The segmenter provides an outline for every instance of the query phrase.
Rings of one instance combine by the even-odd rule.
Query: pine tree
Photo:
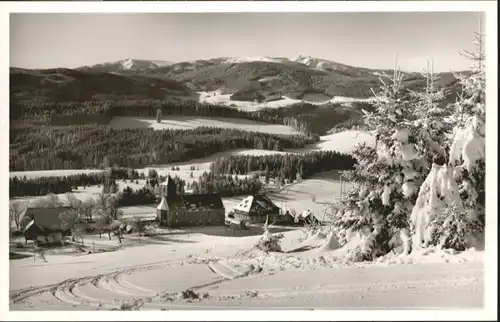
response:
[[[452,126],[449,119],[453,112],[450,107],[442,103],[446,96],[445,88],[438,88],[436,82],[440,79],[439,74],[434,73],[434,64],[432,61],[432,67],[429,67],[429,62],[426,70],[421,73],[427,82],[425,91],[409,91],[414,100],[413,104],[415,117],[417,118],[414,124],[418,130],[417,141],[416,148],[425,158],[429,166],[434,162],[441,165],[446,163],[447,157],[448,135],[450,133]]]
[[[469,246],[470,237],[484,230],[485,146],[485,77],[483,43],[482,35],[477,35],[477,44],[478,49],[476,53],[464,52],[464,56],[475,63],[467,75],[455,75],[463,87],[463,91],[458,100],[452,107],[456,108],[453,117],[455,125],[452,131],[452,138],[447,144],[449,148],[449,154],[448,163],[442,165],[434,163],[425,183],[422,187],[411,217],[418,227],[413,238],[414,249],[431,245],[435,245],[462,250]]]
[[[469,60],[474,61],[469,75],[455,75],[458,79],[463,87],[463,91],[457,103],[455,104],[456,108],[455,118],[457,119],[457,125],[454,130],[454,134],[453,141],[450,148],[450,165],[455,167],[455,172],[465,206],[471,210],[480,218],[484,226],[485,186],[485,66],[484,39],[482,34],[476,34],[476,42],[477,52],[463,51],[463,56]]]
[[[347,173],[347,179],[356,183],[356,187],[347,193],[347,198],[340,201],[340,210],[333,215],[334,225],[339,235],[345,236],[353,232],[365,233],[364,244],[358,247],[356,257],[362,260],[370,260],[379,255],[387,253],[391,248],[389,241],[397,234],[401,235],[405,252],[409,252],[410,215],[426,170],[426,162],[417,149],[418,127],[414,124],[415,116],[409,93],[402,88],[403,74],[396,68],[392,77],[384,75],[390,81],[389,85],[381,78],[382,85],[379,93],[375,94],[375,110],[371,112],[365,112],[364,121],[375,137],[376,144],[375,148],[364,145],[358,147],[352,155],[359,161],[354,170]]]
[[[478,34],[476,38],[477,51],[473,53],[466,51],[462,54],[474,63],[469,74],[456,76],[463,88],[462,94],[454,105],[456,109],[454,116],[455,125],[449,151],[449,162],[440,170],[450,172],[448,181],[457,181],[450,184],[445,185],[445,191],[439,191],[443,185],[437,182],[427,190],[421,190],[414,212],[417,221],[419,217],[427,216],[426,235],[418,237],[418,242],[423,242],[424,247],[430,244],[462,250],[469,246],[470,237],[484,231],[485,214],[485,77],[483,36]],[[426,213],[423,205],[427,201],[435,200],[435,204],[442,203],[439,211],[434,210]],[[455,195],[459,195],[459,199],[452,203],[443,203],[446,198],[453,199]],[[438,190],[440,202],[432,194],[433,190]],[[429,176],[435,175],[431,172]]]

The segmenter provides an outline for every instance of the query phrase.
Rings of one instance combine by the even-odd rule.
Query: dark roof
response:
[[[216,194],[182,194],[184,195],[168,196],[166,198],[169,209],[179,208],[181,207],[189,211],[221,210],[223,210],[224,206],[220,196]]]
[[[27,208],[21,219],[26,225],[33,220],[35,225],[44,230],[61,230],[61,221],[58,215],[73,208],[69,207],[56,207],[54,208]]]
[[[257,195],[252,195],[245,198],[233,209],[240,212],[253,213],[275,213],[280,211],[280,208],[271,201],[268,197],[264,195],[256,194]]]
[[[24,235],[28,238],[33,238],[35,237],[43,234],[43,230],[34,223],[34,220],[31,220],[25,228]]]
[[[184,205],[180,195],[167,195],[166,199],[168,207],[168,209],[183,208],[184,208]]]
[[[224,209],[223,203],[219,195],[213,194],[195,194],[191,195],[187,194],[181,196],[182,199],[187,210],[217,210]]]
[[[279,211],[280,209],[273,201],[266,196],[264,195],[255,195],[254,198],[254,202],[256,202],[263,207],[267,209],[265,210]]]

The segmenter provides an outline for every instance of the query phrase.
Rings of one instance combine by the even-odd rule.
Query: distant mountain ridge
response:
[[[93,65],[78,67],[77,70],[88,70],[104,72],[117,72],[129,70],[137,70],[152,69],[167,66],[173,64],[173,62],[164,61],[158,60],[145,60],[129,58],[113,62],[107,62]]]
[[[392,70],[372,69],[351,66],[310,56],[300,55],[292,59],[260,56],[248,57],[225,57],[179,62],[137,59],[127,59],[71,69],[60,69],[32,70],[16,68],[10,68],[11,102],[28,102],[32,100],[57,100],[72,101],[114,99],[176,99],[180,97],[196,100],[199,92],[218,92],[231,95],[231,100],[248,101],[266,101],[285,97],[308,100],[314,99],[326,101],[337,96],[357,98],[372,97],[371,89],[377,89],[380,85],[379,77],[383,73],[391,74]],[[450,89],[449,99],[454,101],[454,96],[460,87],[452,73],[443,73],[437,84]],[[406,77],[403,85],[411,90],[425,87],[425,79],[418,73],[404,73]]]

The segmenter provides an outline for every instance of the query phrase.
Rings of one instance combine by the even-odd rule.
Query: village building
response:
[[[178,194],[176,190],[175,184],[169,175],[166,181],[160,184],[159,192],[160,192],[161,201],[157,208],[157,218],[161,226],[175,227],[190,226],[224,225],[225,213],[225,209],[222,201],[219,195],[215,194]]]
[[[21,216],[21,223],[24,228],[23,230],[25,239],[35,241],[40,244],[48,244],[61,243],[64,236],[68,236],[71,235],[71,229],[64,229],[59,215],[73,208],[67,207],[55,207],[53,208],[27,208]]]
[[[300,213],[295,215],[294,219],[294,223],[297,223],[302,225],[306,224],[307,225],[315,225],[320,224],[320,221],[314,216],[310,210],[304,210],[304,211]]]
[[[269,198],[264,195],[259,194],[246,197],[237,205],[232,210],[234,218],[235,219],[241,222],[250,223],[265,223],[267,219],[271,222],[278,220],[280,216],[280,208],[272,202]]]

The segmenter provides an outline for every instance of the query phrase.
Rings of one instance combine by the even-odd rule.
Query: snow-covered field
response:
[[[370,134],[363,131],[350,130],[323,136],[320,137],[320,142],[316,146],[317,150],[329,151],[337,151],[341,153],[348,153],[352,151],[357,145],[365,143],[369,146],[374,146],[375,142],[374,137]]]
[[[143,237],[141,242],[135,241],[135,248],[130,241],[127,246],[115,251],[59,254],[46,252],[47,262],[31,257],[10,261],[10,310],[88,310],[125,309],[129,308],[150,310],[171,309],[273,309],[286,308],[290,309],[307,308],[379,309],[480,308],[483,304],[484,281],[482,252],[472,251],[456,254],[441,250],[437,256],[421,254],[420,259],[430,257],[427,261],[416,262],[408,256],[400,257],[402,264],[387,259],[374,263],[352,263],[340,260],[334,255],[343,249],[324,252],[314,249],[301,253],[288,253],[300,245],[301,230],[286,231],[283,245],[284,253],[271,253],[267,255],[258,251],[248,251],[261,236],[237,237],[217,236],[195,231],[177,231],[154,238]],[[85,240],[89,251],[119,244],[113,239],[93,237]],[[200,295],[200,298],[182,298],[178,293],[189,289]]]
[[[323,105],[331,103],[338,104],[357,102],[369,102],[373,100],[372,98],[355,98],[338,96],[328,99],[318,101],[316,100],[306,100],[315,97],[313,96],[307,96],[306,99],[295,99],[284,96],[280,100],[276,100],[268,102],[264,102],[260,103],[251,101],[237,101],[229,99],[231,95],[220,90],[215,91],[205,92],[198,92],[199,96],[199,102],[217,105],[230,106],[246,111],[257,111],[266,108],[274,108],[285,107],[299,103],[305,103],[317,105]]]
[[[274,134],[291,135],[301,134],[288,126],[276,124],[270,124],[241,119],[223,118],[211,118],[183,116],[164,116],[159,124],[155,118],[123,117],[114,117],[109,124],[110,127],[119,129],[126,128],[151,128],[155,130],[186,130],[201,127],[213,127],[229,129],[236,129],[246,131],[250,131]]]

